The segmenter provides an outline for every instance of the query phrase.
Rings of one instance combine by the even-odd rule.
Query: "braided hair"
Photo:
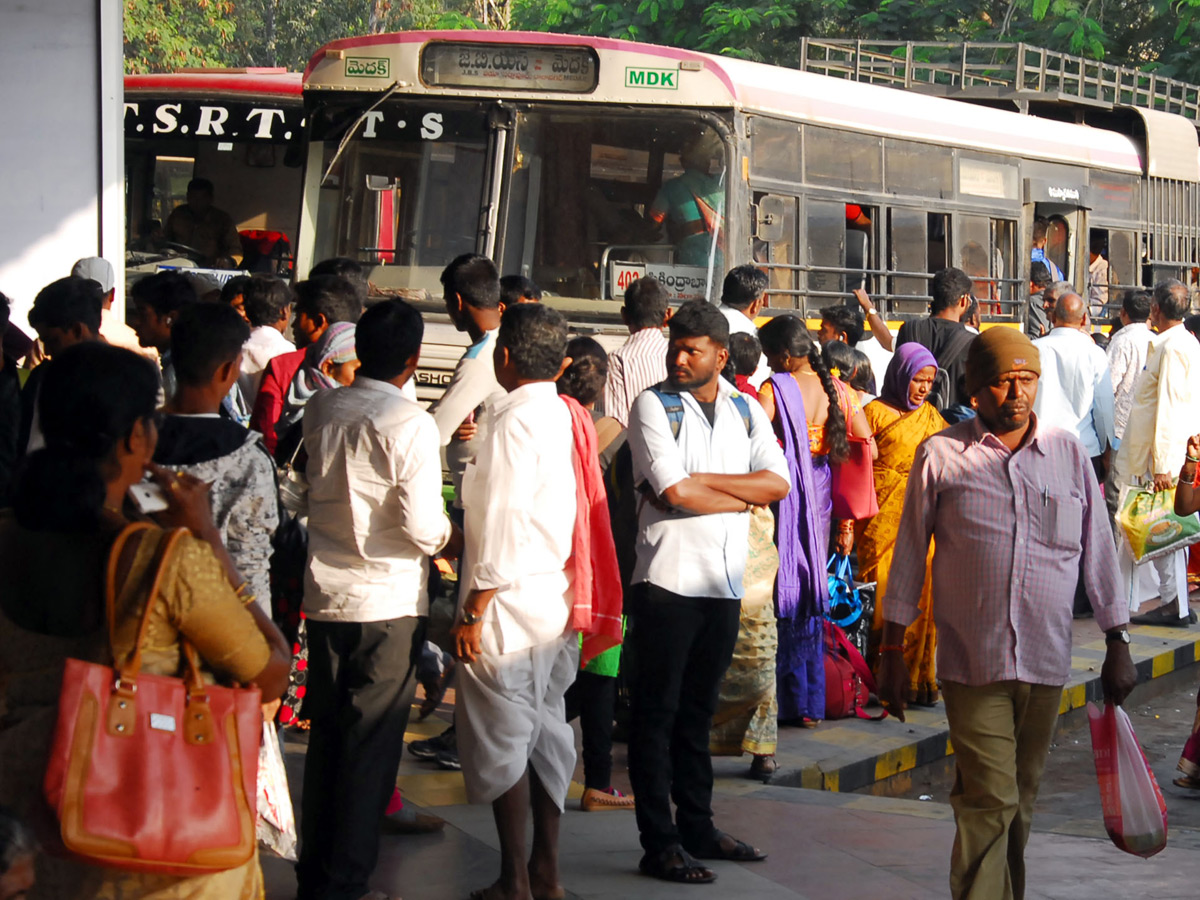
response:
[[[830,371],[823,361],[820,348],[810,335],[804,321],[797,316],[781,315],[775,317],[759,330],[759,338],[765,352],[774,355],[785,351],[793,358],[806,357],[814,371],[818,376],[829,401],[828,419],[825,425],[830,461],[837,464],[847,461],[850,454],[847,424],[840,402],[840,396]]]

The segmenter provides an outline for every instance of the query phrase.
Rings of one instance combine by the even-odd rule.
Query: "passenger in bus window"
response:
[[[168,218],[165,231],[166,239],[193,249],[200,255],[199,263],[215,268],[233,268],[235,264],[233,257],[241,254],[240,238],[231,216],[213,205],[215,191],[212,182],[203,178],[193,178],[188,185],[185,203],[175,209]]]
[[[715,239],[718,243],[714,259],[714,271],[723,270],[723,258],[720,252],[724,229],[724,185],[723,149],[719,137],[707,128],[690,140],[681,150],[680,160],[684,168],[683,174],[664,183],[651,205],[647,215],[652,222],[666,226],[668,239],[676,246],[676,264],[696,266],[707,266],[714,249],[712,245]]]
[[[1049,332],[1049,322],[1045,306],[1044,291],[1055,281],[1051,276],[1049,267],[1046,263],[1034,261],[1031,265],[1030,275],[1029,300],[1026,316],[1025,331],[1033,340]]]
[[[1104,232],[1094,232],[1091,238],[1089,251],[1088,302],[1093,317],[1103,316],[1105,308],[1109,301],[1109,286],[1117,280],[1114,276],[1111,265],[1107,258],[1107,240]]]
[[[1031,260],[1035,262],[1043,262],[1049,270],[1053,281],[1064,281],[1064,276],[1060,268],[1047,257],[1045,250],[1048,238],[1049,220],[1039,216],[1035,221],[1033,228],[1033,233],[1031,253]]]

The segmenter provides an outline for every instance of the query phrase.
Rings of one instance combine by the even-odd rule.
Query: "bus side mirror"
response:
[[[760,198],[756,208],[756,224],[755,237],[767,243],[771,243],[781,240],[784,236],[784,230],[786,219],[786,203],[785,198],[773,195],[765,195]]]
[[[369,174],[365,176],[365,186],[368,191],[382,192],[396,189],[400,186],[398,181],[393,181],[386,176]]]

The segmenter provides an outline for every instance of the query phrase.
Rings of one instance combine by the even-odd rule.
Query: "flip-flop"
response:
[[[657,853],[646,852],[639,864],[639,870],[645,875],[674,883],[689,884],[705,884],[715,882],[716,874],[706,867],[699,865],[696,860],[681,847],[676,845]]]
[[[751,862],[762,861],[767,858],[767,854],[748,844],[723,833],[718,832],[710,846],[702,851],[692,851],[694,858],[702,860],[714,860],[740,862]],[[732,848],[726,849],[721,845],[724,838],[729,838],[735,842]]]

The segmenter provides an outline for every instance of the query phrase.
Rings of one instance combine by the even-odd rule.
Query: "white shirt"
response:
[[[745,333],[757,337],[757,325],[743,312],[727,305],[722,304],[718,307],[729,323],[730,334]],[[750,383],[757,389],[770,377],[771,372],[766,360],[765,354],[763,354],[755,371],[749,378]]]
[[[1117,439],[1123,439],[1133,400],[1133,393],[1136,380],[1145,367],[1150,345],[1154,335],[1147,324],[1143,322],[1124,326],[1112,336],[1107,352],[1114,392],[1115,431]]]
[[[608,358],[608,371],[604,395],[604,413],[618,421],[624,429],[628,424],[629,412],[637,395],[647,388],[658,384],[666,379],[666,361],[668,341],[659,328],[646,328],[633,333],[622,346],[611,353]]]
[[[1033,343],[1040,355],[1041,372],[1033,409],[1041,422],[1073,433],[1084,446],[1089,456],[1096,457],[1115,442],[1113,389],[1107,355],[1089,335],[1075,328],[1058,327]]]
[[[881,388],[889,365],[894,353],[883,348],[879,342],[868,331],[854,348],[864,353],[869,360],[877,389]]]
[[[306,406],[303,423],[309,485],[309,563],[305,581],[303,609],[314,621],[374,622],[428,613],[427,581],[429,557],[444,548],[452,530],[443,505],[438,431],[431,416],[392,385],[359,375],[352,386],[316,392]]]
[[[483,650],[490,654],[507,654],[562,638],[567,630],[573,601],[572,580],[565,567],[572,551],[576,511],[576,483],[573,464],[574,442],[570,413],[551,382],[535,382],[518,388],[490,404],[491,429],[474,461],[469,462],[463,475],[464,537],[463,586],[460,603],[474,590],[497,590],[483,616]]]
[[[439,429],[441,445],[446,447],[446,463],[456,495],[455,505],[461,507],[463,471],[485,441],[490,427],[489,403],[504,396],[504,391],[496,380],[493,360],[499,328],[484,332],[477,342],[468,347],[459,361],[443,395],[428,408]],[[457,429],[472,415],[477,426],[476,435],[466,442],[453,437]]]
[[[1188,437],[1197,432],[1200,421],[1200,344],[1192,334],[1179,324],[1154,337],[1150,346],[1145,367],[1135,383],[1132,407],[1117,458],[1116,475],[1119,484],[1126,484],[1137,478],[1157,474],[1176,475],[1184,462]]]
[[[294,344],[286,339],[278,329],[271,326],[258,326],[252,330],[249,338],[243,346],[243,359],[238,383],[247,407],[252,408],[258,393],[267,364],[275,357],[296,350]]]
[[[772,471],[790,483],[786,461],[770,423],[758,402],[748,402],[752,424],[748,435],[741,414],[731,398],[736,389],[720,378],[713,425],[690,392],[680,394],[685,409],[677,441],[673,436],[663,404],[653,392],[643,392],[633,404],[628,433],[635,486],[645,481],[658,496],[693,473],[747,474],[763,470]],[[660,511],[647,502],[641,506],[633,583],[648,582],[682,596],[741,599],[744,594],[743,579],[748,547],[749,515],[743,512],[702,515]]]

